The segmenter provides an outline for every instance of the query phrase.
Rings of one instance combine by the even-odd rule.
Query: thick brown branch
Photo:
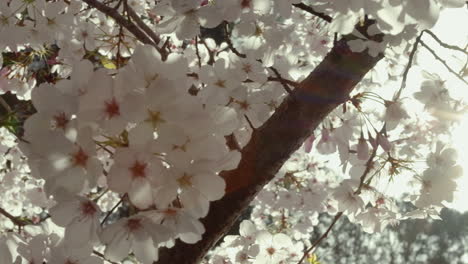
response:
[[[272,116],[260,127],[254,130],[250,142],[241,150],[242,158],[236,170],[221,173],[227,183],[226,194],[222,199],[211,204],[209,214],[202,220],[206,230],[201,241],[195,244],[188,244],[178,241],[172,249],[161,249],[158,264],[176,263],[181,264],[192,264],[199,263],[208,251],[217,241],[221,236],[227,232],[242,212],[250,203],[263,186],[271,180],[283,164],[332,110],[349,98],[349,94],[365,75],[383,57],[372,57],[368,55],[367,50],[361,53],[352,53],[346,43],[353,36],[344,36],[334,47],[320,64],[316,68],[283,102]],[[381,35],[373,40],[380,41]]]

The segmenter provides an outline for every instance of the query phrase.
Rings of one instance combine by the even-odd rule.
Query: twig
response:
[[[302,263],[307,256],[322,240],[326,238],[333,227],[343,214],[343,212],[339,212],[339,213],[335,215],[334,219],[328,228],[325,233],[324,233],[315,241],[313,245],[307,249],[302,257],[299,261],[298,264]]]
[[[234,134],[235,133],[228,134],[230,135],[225,136],[226,142],[227,147],[228,145],[229,150],[236,150],[240,152],[241,152],[242,149],[239,144]]]
[[[239,57],[244,58],[246,58],[246,55],[239,52],[233,45],[232,41],[231,41],[228,29],[228,23],[224,22],[225,24],[225,28],[224,26],[225,32],[225,39],[227,44],[229,48],[233,53]]]
[[[437,55],[433,49],[432,49],[426,44],[422,41],[420,41],[421,45],[425,47],[434,57],[438,60],[453,74],[459,79],[463,82],[468,85],[468,82],[462,77],[458,74],[450,67],[448,65],[444,60]]]
[[[244,116],[246,119],[250,127],[254,132],[256,129],[253,125],[253,124],[249,118],[245,113]]]
[[[213,65],[215,61],[215,53],[211,50],[209,48],[205,40],[206,39],[201,38],[200,39],[204,45],[208,52],[209,56],[209,61],[206,63],[209,65]]]
[[[311,7],[303,3],[299,3],[297,4],[293,4],[294,7],[301,9],[307,12],[324,20],[330,23],[331,21],[332,23],[332,17],[331,17],[327,15],[316,11]]]
[[[436,34],[435,34],[431,31],[427,29],[422,31],[428,34],[433,38],[443,47],[449,49],[455,50],[463,53],[467,55],[468,55],[468,51],[457,46],[453,45],[447,44],[443,42],[438,38]]]
[[[0,96],[0,103],[5,110],[9,113],[13,112],[12,111],[11,107],[9,105],[4,98]]]
[[[326,238],[333,227],[339,219],[343,214],[343,212],[338,212],[340,213],[336,214],[334,219],[326,231],[326,232],[321,235],[304,253],[302,257],[298,263],[296,264],[300,264],[306,257],[322,240]],[[364,186],[364,182],[367,175],[368,175],[372,168],[372,163],[374,158],[375,158],[378,147],[377,143],[373,149],[373,151],[366,163],[366,168],[360,178],[360,183],[358,187],[354,193],[355,195],[359,195],[361,192],[362,187]]]
[[[468,55],[467,58],[463,67],[460,69],[459,74],[463,76],[464,76],[464,73],[467,68],[468,64]],[[468,49],[468,42],[465,46],[465,49]]]
[[[170,37],[168,36],[161,49],[165,52],[166,52],[166,50],[170,53],[171,51],[169,46],[170,42]]]
[[[269,69],[273,71],[279,80],[279,81],[287,92],[291,95],[293,94],[293,93],[290,87],[289,86],[284,80],[281,76],[277,69],[273,67],[269,67]]]
[[[107,6],[104,4],[95,0],[81,0],[86,3],[90,6],[95,8],[108,16],[113,18],[118,24],[124,27],[130,32],[139,40],[143,43],[152,45],[158,48],[156,44],[139,28],[132,22],[128,20],[120,14],[117,10]]]
[[[421,32],[419,36],[416,39],[413,45],[412,49],[410,53],[408,62],[406,67],[404,71],[401,85],[399,89],[393,98],[394,101],[398,100],[401,95],[401,93],[406,86],[407,77],[409,72],[410,67],[412,66],[412,62],[414,58],[414,56],[417,50],[417,47],[420,41],[423,34],[423,32]]]
[[[14,224],[20,227],[21,227],[27,224],[25,223],[9,213],[7,211],[0,207],[0,214],[1,214],[8,218]]]
[[[137,24],[153,41],[157,46],[159,44],[161,40],[159,36],[147,25],[142,20],[134,10],[128,5],[126,1],[125,2],[125,6],[126,10],[130,16]]]
[[[364,172],[363,173],[360,178],[360,182],[358,187],[354,193],[355,195],[359,195],[361,192],[362,188],[364,184],[365,179],[368,174],[373,167],[373,159],[375,158],[378,147],[378,142],[376,142],[375,147],[374,145],[372,153],[366,163],[366,167]]]
[[[105,257],[103,254],[95,250],[94,250],[91,252],[95,255],[100,257],[107,262],[114,264],[119,264],[116,262],[114,262],[107,259]]]
[[[198,67],[201,68],[201,58],[199,53],[198,42],[198,36],[196,36],[195,39],[195,49],[198,62]]]
[[[112,213],[122,202],[126,195],[124,195],[114,207],[108,212],[104,218],[101,223],[101,227],[103,225]]]
[[[300,86],[301,85],[297,82],[283,78],[282,76],[281,78],[275,77],[271,77],[270,75],[267,79],[268,81],[279,82],[284,82],[286,84],[295,88],[299,88]],[[243,82],[253,82],[252,80],[248,79]]]

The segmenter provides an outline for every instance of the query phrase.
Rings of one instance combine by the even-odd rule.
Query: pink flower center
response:
[[[273,255],[275,252],[275,248],[271,247],[267,248],[266,251],[267,251],[269,255]]]
[[[175,216],[177,213],[177,211],[171,208],[168,208],[162,212],[167,216]]]
[[[87,161],[89,157],[82,149],[80,146],[79,150],[72,155],[72,158],[74,166],[78,166],[85,167],[87,163]]]
[[[146,175],[145,170],[147,166],[147,164],[145,163],[140,163],[139,161],[135,161],[135,162],[132,167],[129,168],[130,172],[131,171],[133,179],[134,178],[141,177],[145,177]]]
[[[65,129],[66,125],[68,124],[69,120],[65,113],[63,112],[61,112],[54,116],[53,115],[53,119],[55,128]]]
[[[93,216],[97,211],[95,207],[91,201],[86,201],[81,203],[81,211],[82,215],[91,216]]]
[[[127,227],[130,231],[134,231],[139,229],[142,228],[141,221],[141,219],[129,219],[127,222],[126,227],[127,225]]]
[[[182,177],[178,178],[177,181],[181,187],[188,187],[192,186],[192,180],[193,176],[188,174],[184,173]]]
[[[242,0],[241,3],[241,7],[244,8],[250,8],[251,0]]]
[[[113,117],[121,115],[120,114],[120,110],[119,105],[114,97],[112,100],[108,101],[105,102],[105,112],[110,120]]]

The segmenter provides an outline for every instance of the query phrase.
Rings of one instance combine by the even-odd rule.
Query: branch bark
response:
[[[108,16],[112,17],[118,24],[123,26],[135,36],[140,41],[145,44],[149,44],[154,45],[151,39],[141,30],[133,23],[121,15],[117,10],[106,5],[96,0],[81,0],[90,6],[95,8]]]
[[[348,35],[341,39],[314,70],[283,102],[273,115],[260,127],[254,130],[250,141],[241,151],[242,157],[237,169],[221,173],[227,184],[226,195],[220,200],[212,203],[209,214],[202,221],[206,229],[201,241],[195,244],[187,244],[177,241],[174,247],[169,249],[160,249],[158,264],[168,264],[172,263],[185,264],[192,264],[199,263],[208,251],[222,235],[226,233],[235,222],[238,217],[263,187],[267,183],[272,179],[282,165],[331,111],[349,98],[349,94],[352,90],[362,79],[367,72],[372,69],[383,56],[371,57],[366,50],[361,53],[352,53],[346,43],[355,37]],[[375,41],[381,41],[382,35],[369,37]],[[372,22],[368,21],[363,27],[367,28]],[[365,32],[365,28],[359,30]]]

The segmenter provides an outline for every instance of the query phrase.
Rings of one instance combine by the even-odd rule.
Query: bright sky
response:
[[[422,79],[421,71],[425,70],[431,73],[438,73],[442,78],[447,80],[446,85],[452,98],[461,100],[468,105],[468,86],[461,81],[446,69],[444,65],[438,61],[433,55],[420,45],[418,48],[419,54],[415,57],[416,61],[410,70],[406,87],[403,92],[404,96],[410,96],[414,93],[420,90],[420,86]],[[468,25],[468,10],[464,8],[457,9],[447,9],[442,12],[439,20],[435,27],[431,29],[443,42],[463,48],[468,44],[468,27],[463,25]],[[452,137],[453,147],[457,149],[458,153],[458,163],[464,168],[464,175],[457,182],[460,190],[455,194],[456,200],[451,204],[446,205],[463,213],[468,211],[468,112],[461,119],[459,125],[454,129]],[[374,186],[392,196],[398,197],[412,190],[411,182],[412,174],[406,175],[404,169],[396,180],[389,183],[387,179],[383,178],[382,182],[374,182]],[[443,48],[439,45],[427,35],[422,40],[452,67],[458,72],[462,67],[468,58],[463,53]],[[404,105],[412,116],[416,113],[423,117],[422,110],[422,105]],[[400,82],[397,82],[397,86],[390,89],[379,90],[379,94],[386,98],[391,98],[395,90],[399,88]],[[426,167],[425,158],[419,162],[413,163],[412,166],[417,166],[422,171]]]
[[[443,11],[437,25],[431,31],[435,32],[439,38],[446,43],[458,46],[464,48],[468,41],[468,10],[464,8],[450,9]],[[464,115],[459,125],[455,130],[453,136],[454,146],[458,152],[458,162],[464,169],[464,176],[458,180],[459,189],[456,195],[456,200],[448,206],[459,211],[464,212],[468,211],[468,114]],[[447,72],[443,65],[435,60],[431,55],[422,57],[420,62],[427,60],[427,64],[423,62],[423,67],[430,71],[437,72],[443,72],[444,76],[448,76],[447,86],[452,97],[454,98],[461,99],[468,104],[468,86],[464,84],[450,73],[445,73]],[[459,61],[466,62],[467,56],[459,52],[448,51],[442,48],[437,48],[438,45],[434,43],[435,45],[430,44],[442,58],[447,59],[447,63]]]

